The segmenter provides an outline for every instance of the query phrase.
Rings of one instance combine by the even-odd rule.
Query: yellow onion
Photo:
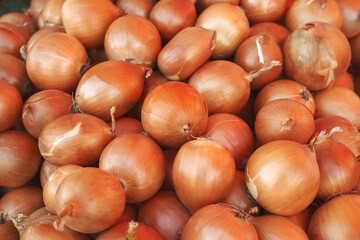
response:
[[[249,37],[257,35],[267,35],[273,39],[281,48],[282,50],[282,47],[286,39],[290,33],[289,32],[285,27],[279,24],[272,22],[263,22],[254,25],[250,27],[250,32]]]
[[[359,34],[360,32],[360,17],[359,13],[360,9],[360,2],[355,0],[339,0],[335,1],[337,2],[342,12],[343,20],[341,27],[341,31],[345,34],[346,37],[351,38]]]
[[[145,18],[149,18],[150,14],[152,8],[155,3],[155,0],[117,0],[115,4],[119,7],[127,14],[137,15]]]
[[[244,10],[245,12],[247,17],[251,23],[266,22],[270,22],[275,21],[278,19],[285,13],[287,5],[287,0],[240,0],[240,5]]]
[[[48,0],[43,10],[42,11],[41,16],[44,23],[44,26],[62,26],[63,24],[62,18],[61,15],[63,5],[65,1],[66,0]]]
[[[17,27],[11,24],[3,22],[0,22],[0,53],[4,53],[13,55],[17,57],[20,57],[20,50],[21,46],[26,44],[30,37],[30,35]]]
[[[36,27],[35,22],[32,18],[22,13],[16,12],[11,12],[5,14],[0,17],[0,22],[6,22],[12,24],[16,26],[20,29],[26,32],[30,35],[31,35],[36,31]]]

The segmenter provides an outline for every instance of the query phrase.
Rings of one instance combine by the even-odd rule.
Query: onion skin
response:
[[[276,20],[282,16],[285,12],[286,11],[287,1],[285,0],[268,0],[264,2],[263,0],[240,0],[240,6],[245,9],[244,10],[246,14],[247,17],[251,23],[268,22],[272,22]]]
[[[39,30],[31,36],[29,40],[26,45],[26,51],[30,51],[30,50],[36,41],[40,39],[42,37],[47,35],[51,33],[57,32],[61,32],[65,33],[65,29],[61,26],[47,26],[42,29]],[[25,60],[24,56],[23,57]]]
[[[173,164],[172,175],[173,184],[175,191],[179,198],[188,209],[192,213],[205,206],[222,200],[230,190],[235,176],[235,164],[234,159],[229,151],[222,145],[214,140],[204,138],[200,138],[184,144],[180,149],[177,154]]]
[[[345,239],[354,240],[359,238],[360,234],[360,223],[358,220],[360,216],[360,211],[359,207],[360,201],[360,195],[348,194],[350,195],[339,196],[327,202],[323,205],[318,208],[312,216],[309,223],[308,231],[308,235],[310,239],[319,240],[330,240]]]
[[[73,164],[85,166],[90,165],[96,162],[105,147],[113,138],[113,134],[109,126],[102,120],[91,115],[78,113],[65,115],[51,122],[44,128],[39,137],[38,143],[40,152],[44,159],[52,164],[57,165]]]
[[[17,27],[11,24],[3,22],[1,22],[0,25],[0,53],[10,54],[16,56],[16,57],[20,57],[20,48],[21,46],[26,44],[30,37],[30,35]]]
[[[317,22],[303,25],[298,28],[290,34],[285,43],[283,48],[285,67],[286,73],[290,78],[300,82],[306,86],[310,91],[317,91],[332,85],[334,81],[342,76],[346,71],[349,66],[351,57],[351,52],[349,42],[342,32],[330,24]]]
[[[180,240],[190,240],[194,239],[201,240],[205,240],[209,239],[216,240],[224,239],[224,235],[229,240],[241,239],[244,240],[257,240],[258,236],[254,227],[252,223],[248,220],[241,218],[236,210],[230,207],[219,204],[214,204],[203,207],[194,214],[192,216],[185,226]]]
[[[216,37],[215,31],[213,31],[198,27],[187,27],[181,31],[166,44],[161,50],[158,56],[157,61],[159,69],[167,79],[171,80],[183,80],[187,78],[210,57],[215,47]]]
[[[24,132],[14,130],[11,130],[0,133],[0,170],[0,186],[13,188],[22,186],[32,179],[37,172],[40,166],[41,156],[37,147],[37,143],[31,136]]]
[[[122,117],[115,120],[115,128],[114,130],[115,138],[120,136],[133,134],[136,133],[140,133],[144,132],[141,122],[136,119],[128,117]],[[111,124],[113,123],[108,123],[109,126],[113,125]]]
[[[59,166],[54,165],[44,160],[41,166],[40,173],[40,181],[42,188],[45,185],[48,179],[57,168],[58,170]]]
[[[31,35],[36,32],[36,25],[34,20],[30,17],[22,13],[16,12],[12,12],[4,14],[0,18],[0,22],[4,22],[12,24],[18,27],[18,28]]]
[[[165,239],[171,240],[175,240],[180,239],[183,228],[191,216],[190,212],[186,208],[181,202],[176,195],[175,192],[160,192],[152,198],[145,202],[140,205],[138,217],[139,221],[148,225],[158,232]]]
[[[198,17],[195,24],[196,26],[201,27],[212,30],[216,32],[216,39],[215,48],[212,54],[212,58],[217,59],[225,59],[231,57],[235,54],[236,50],[243,41],[248,37],[250,28],[248,20],[245,15],[244,11],[240,7],[225,3],[218,3],[210,6],[203,11]]]
[[[63,24],[62,18],[61,14],[63,5],[65,1],[66,0],[48,0],[41,13],[41,16],[44,26],[62,26]]]
[[[201,136],[206,126],[208,118],[208,109],[205,101],[197,91],[193,87],[181,82],[168,82],[158,86],[148,94],[144,101],[141,113],[142,124],[145,131],[163,147],[168,148],[178,148],[191,138]]]
[[[250,29],[249,37],[251,37],[257,35],[266,35],[272,38],[280,47],[282,49],[283,44],[285,43],[286,39],[290,33],[286,28],[279,24],[272,22],[263,22],[251,26]]]
[[[336,0],[336,1],[341,9],[343,18],[343,21],[341,26],[341,30],[345,35],[347,38],[351,38],[355,36],[360,33],[360,18],[359,14],[360,8],[360,3],[359,1],[349,0]]]
[[[351,40],[350,38],[351,52],[352,57],[351,61],[355,68],[360,68],[360,37],[360,33],[354,37]]]
[[[150,14],[152,8],[155,3],[155,0],[117,0],[116,2],[116,6],[118,6],[120,8],[127,14],[137,15],[145,18],[149,18]]]
[[[245,171],[245,177],[247,186],[252,196],[263,208],[272,213],[286,216],[293,215],[304,210],[314,200],[319,188],[320,182],[320,175],[315,153],[308,146],[287,140],[280,140],[265,144],[256,150],[251,156],[247,163]],[[293,179],[296,175],[296,180]]]
[[[335,86],[344,87],[349,89],[353,91],[355,91],[354,81],[354,77],[349,73],[347,71],[343,76],[336,80],[333,86]]]
[[[3,240],[19,240],[19,233],[17,229],[16,229],[11,221],[1,224],[0,227],[0,238]]]

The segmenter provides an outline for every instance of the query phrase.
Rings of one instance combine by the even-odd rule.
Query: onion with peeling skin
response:
[[[11,12],[5,14],[0,17],[0,22],[4,22],[12,24],[16,26],[20,29],[26,32],[30,35],[31,35],[36,32],[36,27],[34,19],[22,13],[16,12]]]
[[[290,33],[286,28],[279,24],[272,22],[263,22],[254,25],[250,27],[250,32],[249,37],[251,37],[257,35],[266,35],[272,38],[280,47],[282,49],[283,44],[284,44],[286,39]]]
[[[287,4],[287,0],[240,0],[240,6],[245,9],[244,10],[245,12],[247,17],[251,23],[266,22],[273,22],[277,20],[279,18],[285,13]]]
[[[40,173],[40,181],[42,188],[45,185],[48,179],[55,170],[59,168],[59,166],[54,165],[44,160],[41,166]]]
[[[124,14],[130,15],[128,14],[136,15],[147,18],[149,18],[151,10],[153,6],[156,2],[155,0],[117,0],[116,3],[116,5],[122,9],[126,13]]]

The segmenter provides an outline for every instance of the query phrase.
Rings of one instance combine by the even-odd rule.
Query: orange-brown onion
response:
[[[172,178],[174,189],[179,198],[192,214],[204,206],[211,204],[216,203],[222,200],[230,190],[235,176],[235,162],[230,152],[221,144],[209,138],[199,138],[186,143],[179,149],[173,164]]]
[[[261,108],[258,113],[255,120],[255,132],[258,139],[263,144],[273,141],[280,140],[289,140],[304,144],[308,142],[314,133],[315,129],[315,124],[313,116],[309,109],[303,104],[293,100],[287,99],[278,99],[268,103]]]
[[[46,161],[43,161],[43,162],[40,169],[40,183],[43,188],[49,178],[52,174],[54,172],[60,167],[55,165],[54,165]]]
[[[256,150],[251,156],[246,166],[245,173],[246,184],[252,196],[257,202],[261,206],[268,211],[280,215],[289,216],[303,211],[314,200],[319,188],[320,182],[320,175],[315,153],[310,146],[287,140],[279,140],[265,144]]]
[[[165,239],[171,240],[175,240],[180,239],[183,228],[191,216],[190,212],[187,209],[180,201],[175,193],[176,192],[167,191],[165,192],[160,192],[152,198],[141,204],[139,208],[138,219],[141,222],[151,227],[155,230]]]
[[[32,35],[36,30],[36,25],[34,19],[22,13],[16,12],[11,12],[5,14],[0,17],[0,22],[6,22],[12,24],[16,26],[20,29],[26,32],[30,35]]]
[[[150,19],[151,21],[159,31],[162,38],[166,43],[175,36],[180,31],[187,27],[193,26],[195,22],[197,15],[195,7],[193,3],[189,0],[164,0],[156,3],[152,9],[150,15]]]
[[[344,33],[346,37],[350,38],[355,36],[360,33],[360,2],[355,0],[336,0],[342,12],[343,19],[342,24],[340,30]]]
[[[343,76],[336,80],[333,86],[335,86],[344,87],[349,89],[353,91],[355,91],[354,81],[354,77],[350,73],[346,72],[345,73]]]
[[[354,194],[359,194],[360,196],[360,162],[358,162],[357,165],[359,177],[356,185],[352,190],[352,192],[356,193]]]
[[[54,120],[45,126],[39,137],[38,142],[40,152],[44,159],[52,164],[56,165],[75,164],[85,166],[97,162],[104,148],[114,137],[112,130],[104,121],[91,115],[80,113],[68,114]]]
[[[144,132],[144,130],[140,121],[136,119],[128,117],[122,117],[115,120],[115,127],[114,131],[115,137],[118,137],[124,135],[129,135],[135,133],[140,133]],[[112,123],[108,123],[109,126],[112,126]]]
[[[72,96],[69,94],[60,90],[45,90],[34,94],[25,102],[22,111],[22,120],[25,128],[29,134],[35,138],[39,137],[41,132],[47,124],[56,119],[64,115],[74,113],[73,102]]]
[[[55,205],[58,218],[54,223],[57,228],[61,228],[63,224],[76,231],[86,233],[93,233],[102,231],[112,226],[122,215],[125,205],[125,192],[120,182],[112,175],[101,169],[88,167],[77,170],[68,175],[64,178],[59,186],[55,196]]]
[[[75,171],[82,168],[81,166],[69,164],[63,166],[59,168],[51,175],[46,183],[43,188],[43,194],[42,194],[44,202],[45,205],[47,210],[53,214],[56,214],[55,202],[55,198],[56,192],[63,179],[70,174]]]
[[[290,78],[300,82],[306,86],[310,91],[317,91],[325,88],[331,85],[334,81],[342,76],[346,71],[350,64],[351,54],[350,44],[344,34],[338,29],[330,24],[317,22],[318,23],[309,23],[301,26],[291,33],[288,37],[283,48],[285,67],[286,73]]]
[[[245,71],[250,73],[258,71],[270,65],[274,60],[280,64],[273,67],[266,72],[266,74],[263,74],[253,79],[251,83],[251,89],[259,89],[266,85],[266,84],[275,80],[279,77],[282,72],[283,68],[283,55],[281,50],[278,44],[272,38],[267,35],[257,35],[248,38],[242,43],[237,50],[234,58],[234,62],[243,68]]]
[[[204,131],[203,135],[212,139],[220,143],[226,147],[230,151],[234,158],[237,169],[245,165],[246,161],[253,151],[254,142],[254,138],[251,130],[247,124],[240,118],[234,115],[225,113],[220,113],[209,116],[207,125]]]
[[[360,68],[360,33],[354,37],[351,40],[350,38],[351,52],[352,57],[351,61],[355,68]]]
[[[304,210],[298,213],[287,217],[289,219],[298,225],[306,232],[307,232],[308,226],[308,224],[310,220],[312,213],[313,215],[313,210],[310,205],[309,207],[308,207]]]
[[[275,21],[281,17],[285,12],[286,11],[287,1],[285,0],[265,0],[267,1],[259,0],[240,0],[240,5],[244,10],[246,14],[246,16],[249,20],[252,23],[267,22],[271,22]]]
[[[244,172],[240,171],[236,171],[234,180],[231,189],[222,201],[222,202],[235,207],[239,209],[248,210],[255,206],[256,205],[247,192],[247,189],[245,180],[245,176]]]
[[[239,0],[197,0],[195,4],[198,11],[200,12],[207,8],[208,7],[213,4],[220,3],[228,3],[235,6],[239,4]]]
[[[26,44],[30,37],[30,35],[17,27],[9,23],[1,22],[0,23],[0,53],[4,53],[13,55],[17,57],[20,57],[20,50],[21,46]]]
[[[334,0],[298,0],[294,2],[286,13],[285,22],[286,27],[292,32],[301,25],[312,22],[324,22],[330,24],[339,29],[341,27],[343,20],[343,16],[338,1]]]
[[[154,0],[117,0],[115,4],[119,7],[127,14],[137,15],[145,18],[149,18],[151,10],[156,1]]]
[[[115,107],[114,117],[117,118],[128,112],[136,103],[139,99],[143,90],[144,78],[149,76],[151,74],[151,70],[146,67],[139,66],[123,61],[106,61],[96,65],[88,70],[82,77],[77,87],[75,97],[76,105],[80,112],[87,113],[108,121],[112,118],[109,112],[112,107]]]
[[[283,44],[284,44],[286,39],[290,33],[285,27],[277,23],[271,22],[263,22],[254,25],[250,27],[250,30],[249,37],[257,35],[266,35],[270,37],[282,48]]]
[[[138,203],[147,200],[156,194],[162,185],[166,174],[166,164],[163,152],[159,146],[150,138],[142,134],[132,134],[118,137],[108,144],[102,153],[99,162],[99,168],[108,172],[115,176],[121,183],[124,188],[126,196],[126,201],[129,203]]]
[[[44,90],[49,89],[56,89],[68,92],[75,90],[85,66],[88,62],[88,59],[86,51],[84,47],[76,38],[64,33],[55,32],[47,35],[38,40],[27,53],[26,68],[29,76],[34,85],[40,89]]]
[[[145,131],[163,147],[168,148],[174,148],[179,147],[192,138],[195,137],[201,136],[206,126],[208,118],[208,111],[206,103],[202,96],[192,87],[182,82],[168,82],[158,86],[148,94],[144,101],[141,113],[142,124]]]
[[[249,98],[250,92],[250,81],[247,77],[247,73],[238,65],[229,61],[223,60],[216,60],[204,64],[197,70],[194,73],[189,79],[188,84],[196,89],[202,96],[205,100],[208,108],[209,114],[220,113],[230,113],[234,114],[240,111],[246,104]]]
[[[331,88],[322,90],[314,94],[315,106],[316,106],[315,113],[315,118],[330,116],[339,116],[343,117],[347,119],[358,129],[360,129],[360,97],[353,91],[346,88],[340,87],[333,87]]]
[[[218,3],[210,6],[203,11],[198,17],[195,24],[196,26],[201,27],[212,30],[216,32],[216,39],[215,48],[211,56],[215,59],[225,59],[231,57],[235,54],[236,50],[243,41],[248,37],[250,29],[248,20],[245,15],[244,11],[240,7],[236,6],[226,3]]]
[[[30,5],[29,7],[25,12],[30,15],[30,16],[36,20],[38,19],[41,14],[42,11],[46,4],[48,0],[32,0],[30,1]]]
[[[172,180],[172,173],[173,163],[177,154],[178,150],[179,149],[168,149],[163,151],[165,157],[166,165],[166,176],[162,188],[161,186],[161,190],[166,191],[174,191]]]
[[[106,33],[104,43],[105,49],[107,56],[110,60],[116,60],[127,61],[131,63],[151,68],[155,66],[157,57],[161,49],[161,38],[159,32],[151,21],[143,17],[135,15],[126,15],[114,21],[107,30]]]
[[[9,192],[2,197],[0,201],[0,223],[2,224],[8,221],[11,221],[11,219],[15,219],[21,215],[28,216],[36,210],[44,206],[44,203],[42,197],[42,192],[41,188],[28,186],[26,187],[22,187],[14,189]]]
[[[138,222],[131,221],[129,222],[123,222],[116,225],[115,225],[109,229],[100,234],[96,239],[97,240],[111,240],[115,239],[124,240],[130,239],[143,240],[163,240],[163,239],[159,233],[158,233],[153,229],[145,224]]]
[[[282,99],[288,99],[296,101],[305,105],[311,112],[313,116],[315,112],[315,104],[314,99],[310,91],[303,85],[297,82],[292,80],[283,79],[272,82],[268,84],[263,88],[261,90],[257,95],[255,100],[254,107],[256,115],[262,107],[268,103],[275,100]]]
[[[348,194],[350,195],[339,196],[327,202],[318,208],[312,216],[309,223],[308,230],[308,235],[310,239],[323,240],[332,240],[345,239],[354,240],[359,238],[360,234],[360,207],[359,209],[360,201],[360,195]]]
[[[1,224],[0,227],[0,239],[5,240],[19,240],[19,233],[17,229],[15,228],[14,224],[10,221],[3,224]]]
[[[166,44],[161,50],[158,56],[157,61],[159,69],[164,76],[170,80],[184,80],[193,74],[211,55],[215,47],[216,37],[215,31],[210,30],[198,27],[187,27],[181,31]]]
[[[62,8],[65,1],[66,0],[48,0],[41,13],[41,16],[44,26],[62,26],[63,24],[61,13],[62,13]]]
[[[21,96],[18,90],[12,85],[4,80],[0,80],[0,117],[1,115],[0,122],[0,132],[7,130],[13,127],[20,116],[23,103],[22,100]]]
[[[26,133],[21,131],[14,130],[11,130],[0,133],[0,186],[13,188],[23,186],[34,177],[40,167],[41,157],[37,144],[36,140]]]
[[[255,228],[251,222],[247,218],[243,216],[242,212],[235,209],[231,207],[219,204],[212,204],[204,207],[199,210],[194,214],[192,216],[185,226],[182,235],[181,240],[191,240],[195,239],[200,240],[206,240],[210,239],[215,240],[223,240],[225,235],[227,240],[236,240],[240,239],[245,240],[257,240],[258,238]]]

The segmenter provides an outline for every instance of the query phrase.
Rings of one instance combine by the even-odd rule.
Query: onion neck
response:
[[[281,130],[279,131],[287,131],[291,130],[292,127],[294,123],[294,120],[290,117],[291,118],[287,118],[285,121],[281,122]]]
[[[305,86],[304,89],[300,90],[300,93],[299,93],[302,99],[307,102],[308,101],[310,100],[310,95],[307,93],[306,88]]]
[[[116,126],[115,118],[114,114],[116,110],[116,107],[114,106],[112,106],[110,110],[111,120],[112,124],[111,131],[112,134],[115,134],[115,124]]]
[[[322,143],[326,140],[330,138],[334,133],[338,132],[342,132],[342,129],[339,127],[334,127],[333,130],[332,128],[328,134],[326,134],[326,130],[321,131],[321,132],[310,141],[309,145],[312,145],[314,149],[317,145],[318,145]]]
[[[138,222],[136,222],[132,220],[129,222],[129,226],[127,232],[127,239],[130,240],[136,240],[135,236],[136,234],[136,230],[138,226]]]
[[[80,76],[83,76],[85,74],[88,69],[90,69],[91,65],[90,64],[90,59],[88,59],[88,62],[84,65],[81,66],[80,70],[79,74],[80,72]]]
[[[65,208],[54,222],[53,225],[54,228],[59,231],[64,231],[65,229],[65,220],[62,218],[65,218],[67,216],[71,216],[73,212],[74,205],[68,202]]]
[[[252,72],[246,75],[245,78],[250,82],[254,81],[253,80],[261,75],[266,72],[272,69],[273,67],[280,66],[282,65],[280,61],[271,61],[269,65],[263,68],[262,67],[259,71],[253,72]]]

